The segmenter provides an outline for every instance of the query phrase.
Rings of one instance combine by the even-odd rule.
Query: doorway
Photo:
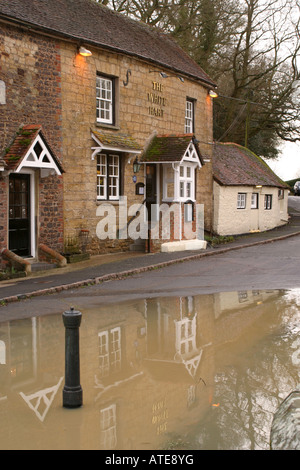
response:
[[[30,185],[30,174],[12,174],[9,178],[9,250],[22,257],[31,255],[31,230]]]
[[[151,208],[152,204],[157,204],[157,168],[156,170],[157,165],[155,164],[147,164],[146,167],[146,204],[148,220],[149,224],[151,221],[153,216],[154,216],[156,221],[155,213],[156,215],[156,211],[152,211]]]

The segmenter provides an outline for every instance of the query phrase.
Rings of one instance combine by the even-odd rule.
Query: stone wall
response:
[[[116,77],[116,122],[114,127],[104,127],[105,132],[123,132],[129,134],[143,147],[153,132],[160,134],[183,134],[185,121],[185,103],[187,97],[195,99],[195,135],[199,139],[201,152],[207,157],[211,157],[212,127],[212,102],[207,89],[200,84],[186,79],[183,83],[174,75],[164,79],[159,77],[159,69],[134,58],[127,57],[119,54],[91,48],[93,55],[87,58],[80,57],[77,53],[75,45],[64,43],[61,47],[63,118],[63,147],[65,175],[64,180],[65,190],[64,205],[65,235],[77,236],[81,229],[88,229],[93,243],[92,253],[102,252],[103,242],[97,244],[96,229],[99,219],[96,214],[99,203],[96,199],[96,160],[91,159],[91,149],[94,145],[91,135],[91,129],[97,130],[101,128],[96,121],[96,73]],[[210,231],[212,220],[212,166],[208,162],[197,174],[197,202],[205,204],[205,226]],[[143,202],[144,196],[135,194],[135,185],[133,181],[132,161],[127,154],[123,159],[124,194],[127,198],[128,208],[131,204]],[[137,182],[145,182],[143,169],[137,174]],[[125,86],[128,70],[129,83]]]
[[[11,143],[21,125],[30,124],[41,124],[48,142],[58,158],[62,158],[61,105],[61,83],[60,46],[58,42],[53,39],[25,31],[21,28],[0,24],[0,81],[5,84],[5,95],[0,104],[0,154],[4,153]],[[52,179],[41,179],[39,183],[39,191],[36,191],[36,208],[37,246],[40,239],[54,249],[61,250],[63,246],[63,216],[62,212],[63,186],[61,177],[52,177]],[[8,187],[8,176],[0,175],[0,184],[1,200],[0,205],[0,247],[7,248],[8,242],[8,201],[7,197]],[[36,177],[39,178],[39,170],[36,170]]]

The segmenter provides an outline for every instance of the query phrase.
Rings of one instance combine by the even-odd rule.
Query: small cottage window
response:
[[[272,208],[272,195],[265,195],[264,204],[264,209],[267,210],[271,210]]]
[[[237,209],[245,209],[246,207],[246,193],[238,193],[237,200]]]
[[[258,193],[252,193],[251,196],[251,209],[258,209]]]

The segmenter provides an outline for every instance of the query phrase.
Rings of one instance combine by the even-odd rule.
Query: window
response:
[[[101,154],[97,154],[97,200],[118,200],[120,193],[120,159],[119,155]]]
[[[284,199],[284,190],[283,189],[279,189],[278,192],[278,199]]]
[[[264,209],[267,210],[271,210],[272,208],[272,195],[265,195],[264,204]]]
[[[251,209],[258,209],[258,193],[252,193],[251,198]]]
[[[184,163],[180,165],[179,170],[179,195],[181,200],[190,200],[188,199],[194,200],[195,198],[194,183],[194,167],[186,163]]]
[[[237,208],[240,209],[245,209],[246,207],[246,193],[238,193],[237,202]]]
[[[193,133],[194,131],[194,100],[190,99],[187,99],[186,102],[185,121],[185,133]]]
[[[102,378],[107,376],[115,372],[119,372],[121,369],[121,329],[117,327],[110,330],[108,330],[98,333],[99,343],[99,368],[100,374]]]
[[[117,444],[117,427],[116,410],[116,406],[117,405],[113,404],[107,407],[100,410],[100,428],[101,432],[100,434],[101,444],[101,448],[107,450],[111,449],[115,449]]]
[[[114,124],[114,79],[98,76],[97,75],[96,82],[96,99],[97,103],[96,107],[97,115],[97,121],[102,123],[109,124]]]

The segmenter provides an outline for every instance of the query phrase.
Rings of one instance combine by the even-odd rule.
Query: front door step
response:
[[[169,253],[178,251],[197,250],[206,249],[207,244],[208,243],[204,240],[192,239],[194,240],[185,240],[170,242],[163,243],[161,246],[161,252],[169,252]]]
[[[48,270],[57,268],[58,267],[56,264],[43,262],[33,262],[31,265],[31,272],[36,272]]]

